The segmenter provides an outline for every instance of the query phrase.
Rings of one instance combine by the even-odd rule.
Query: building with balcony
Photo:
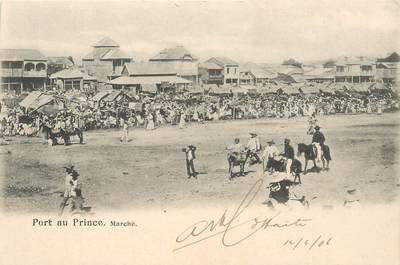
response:
[[[93,45],[93,49],[90,53],[83,57],[82,64],[84,68],[88,74],[94,76],[98,81],[103,82],[107,82],[112,79],[121,75],[121,72],[125,64],[133,61],[133,58],[121,50],[119,44],[107,37],[101,40]]]
[[[37,50],[31,49],[0,49],[1,73],[1,93],[9,92],[12,93],[19,94],[26,91],[31,91],[46,88],[47,72],[47,58],[42,53]]]
[[[223,68],[223,84],[234,85],[239,85],[240,74],[239,69],[239,64],[231,59],[226,57],[213,57],[204,62],[209,63],[213,63]]]
[[[201,84],[209,85],[210,84],[223,85],[224,79],[224,77],[223,72],[224,68],[214,63],[208,62],[204,62],[206,63],[200,63],[198,67],[199,79]]]
[[[400,56],[395,52],[385,58],[381,58],[377,59],[376,66],[376,80],[378,81],[382,81],[385,83],[392,83],[399,82],[400,78],[400,72],[399,68],[400,64]]]
[[[335,82],[361,83],[366,82],[373,82],[375,79],[376,68],[376,64],[374,60],[367,58],[361,56],[361,57],[352,58],[346,57],[343,59],[338,60],[335,64]]]

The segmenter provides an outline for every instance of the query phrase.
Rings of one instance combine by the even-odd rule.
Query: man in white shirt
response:
[[[275,145],[275,142],[272,140],[271,140],[266,143],[268,144],[265,149],[262,156],[263,161],[263,165],[264,171],[265,169],[264,165],[266,164],[265,161],[267,161],[267,162],[271,159],[279,160],[277,159],[279,155],[279,151]]]

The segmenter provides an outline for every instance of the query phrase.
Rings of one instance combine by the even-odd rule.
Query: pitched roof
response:
[[[48,64],[65,65],[69,67],[74,65],[74,64],[68,57],[62,56],[63,57],[58,57],[50,56],[52,57],[48,57]]]
[[[166,82],[173,84],[188,84],[192,83],[192,82],[186,79],[180,77],[174,76],[140,76],[136,77],[128,76],[121,76],[109,82],[110,84],[119,85],[131,85],[156,84],[160,84]]]
[[[168,48],[163,50],[156,55],[149,59],[149,61],[168,60],[187,60],[191,61],[199,59],[195,56],[183,46],[177,46],[173,48]]]
[[[119,44],[115,42],[115,41],[108,37],[106,37],[102,39],[93,45],[93,47],[119,47]]]
[[[377,62],[400,62],[400,55],[395,52],[394,51],[391,55],[385,58],[381,58],[377,59]]]
[[[173,69],[171,64],[160,62],[136,62],[132,63],[128,63],[124,65],[129,74],[130,75],[176,75],[177,73],[176,69]]]
[[[101,59],[103,60],[116,59],[132,59],[132,57],[128,55],[124,52],[118,48],[116,49],[111,49],[104,54]]]
[[[238,65],[238,63],[227,57],[213,57],[206,61],[207,62],[213,62],[213,61],[219,65]]]
[[[276,77],[276,73],[275,73],[272,71],[264,69],[262,67],[255,63],[249,62],[245,63],[240,65],[240,72],[249,72],[257,78],[272,78]]]
[[[335,74],[335,70],[332,68],[316,68],[312,70],[304,73],[305,80],[306,79],[333,79]]]
[[[98,49],[94,48],[93,51],[88,54],[81,59],[84,60],[95,60],[93,59],[98,58],[101,60],[123,59],[132,59],[132,57],[128,55],[124,52],[118,48],[112,47],[108,49]]]
[[[46,61],[47,59],[40,51],[33,49],[0,49],[0,60],[5,61],[25,61],[23,60],[32,61]]]
[[[58,72],[54,73],[49,77],[52,79],[58,79],[56,78],[65,79],[75,79],[92,80],[96,80],[96,78],[92,76],[91,76],[84,72],[76,68],[70,68],[68,69],[64,69]]]
[[[199,64],[199,68],[202,68],[216,70],[222,70],[223,68],[215,63],[211,62],[204,62]]]

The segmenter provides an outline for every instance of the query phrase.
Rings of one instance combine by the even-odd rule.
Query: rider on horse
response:
[[[316,150],[316,154],[317,160],[318,162],[322,160],[322,148],[324,145],[325,141],[325,137],[323,133],[321,131],[320,133],[320,128],[318,125],[315,127],[315,131],[312,138],[312,143],[314,147]]]
[[[240,154],[244,151],[244,149],[241,143],[239,138],[235,138],[234,140],[234,144],[229,146],[228,149],[230,151],[229,154],[235,156],[237,158],[239,158]]]

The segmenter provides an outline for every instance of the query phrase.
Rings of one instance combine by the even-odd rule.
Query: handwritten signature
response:
[[[184,229],[183,232],[176,237],[176,242],[180,245],[172,250],[175,251],[194,245],[211,238],[221,235],[221,242],[224,247],[231,247],[237,245],[256,234],[258,231],[270,228],[304,227],[313,219],[308,219],[298,218],[294,220],[282,222],[283,221],[277,221],[277,217],[280,215],[280,211],[271,217],[253,217],[241,222],[239,217],[243,217],[246,209],[251,205],[262,186],[263,180],[259,178],[250,189],[241,202],[231,217],[229,217],[227,209],[226,209],[218,220],[201,220]],[[236,230],[237,231],[239,227],[246,228],[246,231],[239,235],[239,239],[232,239],[232,231]],[[236,232],[236,237],[238,237]]]

